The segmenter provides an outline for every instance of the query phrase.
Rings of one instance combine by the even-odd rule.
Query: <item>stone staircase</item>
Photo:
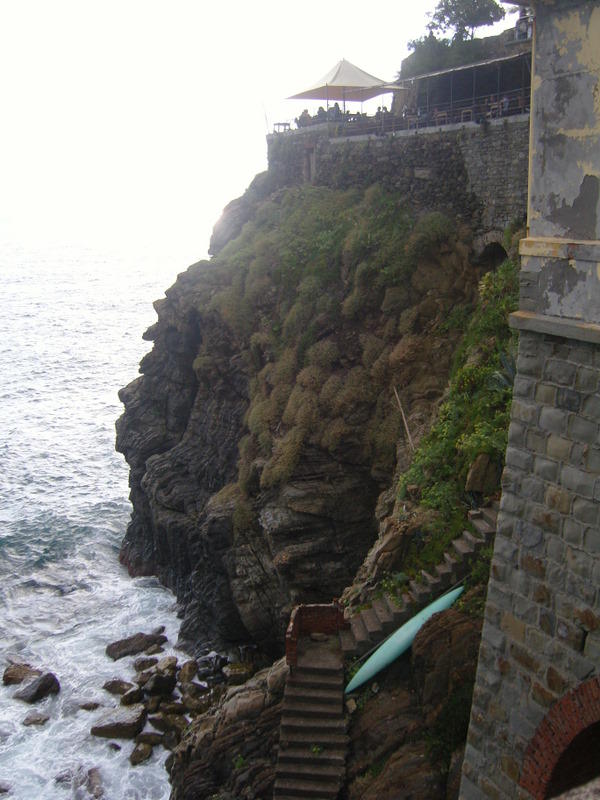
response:
[[[418,579],[410,581],[400,598],[385,595],[373,601],[370,607],[352,615],[337,605],[299,606],[292,615],[286,638],[286,651],[290,669],[284,695],[280,728],[280,737],[273,796],[274,800],[336,800],[344,781],[347,744],[347,721],[344,710],[344,658],[363,654],[374,648],[385,638],[430,602],[459,582],[469,573],[472,563],[483,548],[491,545],[495,533],[498,508],[496,504],[469,513],[469,519],[476,533],[465,531],[455,540],[441,562],[430,572],[422,570]]]
[[[346,734],[347,723],[344,712],[343,699],[344,681],[342,655],[338,635],[313,634],[301,638],[298,644],[297,663],[290,672],[285,689],[281,719],[279,748],[273,796],[274,800],[297,800],[308,798],[315,800],[332,800],[337,797],[345,775],[345,761],[348,738]]]
[[[463,579],[469,572],[472,564],[481,550],[491,544],[495,533],[498,503],[469,513],[469,519],[476,532],[465,531],[452,542],[451,549],[444,553],[444,559],[430,573],[422,569],[419,578],[410,581],[401,597],[392,597],[385,595],[373,601],[370,607],[352,615],[347,613],[348,629],[339,631],[342,650],[345,657],[361,655],[378,645],[382,640],[417,613],[422,608]]]

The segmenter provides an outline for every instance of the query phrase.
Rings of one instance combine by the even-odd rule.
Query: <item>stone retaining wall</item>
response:
[[[495,120],[483,125],[472,123],[398,133],[384,137],[361,137],[329,140],[326,130],[304,130],[268,136],[269,171],[279,185],[292,185],[307,181],[339,189],[364,188],[376,182],[404,193],[411,208],[445,211],[469,224],[477,237],[495,230],[499,235],[514,220],[522,221],[526,214],[529,120],[528,115]]]

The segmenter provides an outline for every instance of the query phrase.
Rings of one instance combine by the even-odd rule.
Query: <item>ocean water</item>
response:
[[[135,377],[140,359],[149,346],[140,335],[156,318],[151,304],[174,281],[177,266],[140,260],[101,256],[91,251],[66,247],[37,248],[0,244],[0,588],[0,671],[11,657],[54,672],[61,682],[61,693],[32,706],[12,698],[16,687],[0,687],[0,782],[11,787],[10,797],[25,800],[90,797],[87,790],[68,781],[56,782],[57,776],[98,768],[106,800],[161,800],[170,796],[163,749],[157,747],[150,762],[133,768],[127,760],[134,744],[124,740],[120,751],[111,750],[107,740],[90,736],[90,728],[102,711],[87,712],[78,708],[81,702],[96,701],[107,707],[116,703],[101,687],[109,677],[132,677],[131,657],[114,663],[103,653],[107,643],[135,632],[165,625],[171,648],[176,643],[178,628],[173,596],[151,578],[131,579],[118,562],[118,549],[130,515],[125,461],[114,450],[114,423],[122,409],[116,391]],[[25,727],[22,720],[35,708],[51,718],[43,727]]]

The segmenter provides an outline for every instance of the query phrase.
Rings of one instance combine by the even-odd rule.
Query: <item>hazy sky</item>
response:
[[[254,175],[266,167],[266,126],[298,115],[305,104],[282,99],[314,83],[343,57],[384,80],[393,80],[407,51],[406,42],[424,32],[427,12],[435,8],[435,0],[358,1],[274,0],[203,2],[199,0],[0,0],[0,236],[137,252],[167,253],[184,267],[206,254],[211,229],[226,202],[241,194]]]

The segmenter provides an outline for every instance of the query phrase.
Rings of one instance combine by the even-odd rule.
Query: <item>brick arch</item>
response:
[[[521,775],[520,786],[526,789],[537,800],[544,800],[554,770],[560,757],[577,735],[592,725],[600,721],[600,675],[581,684],[561,698],[551,709],[538,727],[526,751]]]

